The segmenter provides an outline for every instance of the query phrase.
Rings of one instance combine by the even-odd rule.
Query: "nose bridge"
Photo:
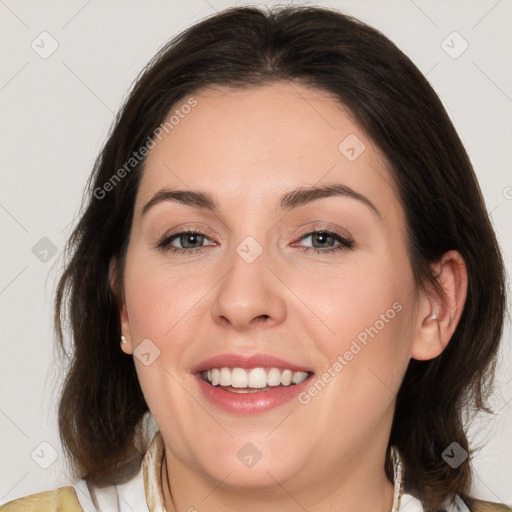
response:
[[[271,252],[266,246],[266,240],[260,240],[265,236],[265,231],[261,229],[258,241],[255,236],[250,235],[246,236],[239,242],[234,241],[227,256],[229,269],[219,284],[212,307],[212,315],[215,321],[227,322],[240,329],[249,327],[254,320],[264,318],[273,323],[282,321],[285,311],[284,299],[279,283],[267,267],[272,265],[270,259]]]

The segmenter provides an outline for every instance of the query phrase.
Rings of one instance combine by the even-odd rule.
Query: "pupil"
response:
[[[194,234],[187,234],[182,236],[182,242],[183,247],[189,247],[188,243],[189,244],[193,246],[195,242],[196,244],[198,240],[194,240],[200,235]],[[183,242],[184,240],[185,242],[184,244]]]
[[[314,239],[322,244],[325,244],[327,238],[332,238],[332,236],[330,235],[328,235],[324,233],[316,233],[314,237]]]

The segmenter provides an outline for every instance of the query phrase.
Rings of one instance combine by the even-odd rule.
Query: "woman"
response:
[[[87,206],[69,242],[70,259],[57,291],[56,322],[60,345],[64,349],[63,321],[69,320],[73,336],[72,361],[58,409],[61,437],[79,483],[14,501],[0,510],[106,510],[194,511],[269,510],[448,511],[511,510],[504,504],[483,502],[468,496],[471,483],[470,449],[461,418],[472,406],[484,411],[503,325],[505,297],[501,256],[470,161],[438,97],[411,61],[380,33],[354,19],[328,9],[290,7],[266,13],[255,8],[230,9],[194,25],[162,49],[140,77],[119,116],[91,176]],[[146,429],[153,419],[158,429],[152,438]]]

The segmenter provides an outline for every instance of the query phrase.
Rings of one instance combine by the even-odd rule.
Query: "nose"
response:
[[[229,268],[214,291],[215,295],[211,308],[211,312],[214,322],[225,327],[229,325],[240,331],[249,330],[256,326],[272,326],[281,323],[286,315],[285,290],[282,282],[275,275],[275,269],[270,270],[271,262],[265,250],[253,261],[241,251],[233,250],[229,258]]]

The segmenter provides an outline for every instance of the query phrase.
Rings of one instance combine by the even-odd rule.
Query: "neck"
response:
[[[336,472],[337,478],[323,479],[305,487],[303,483],[290,481],[283,485],[278,482],[266,489],[250,490],[229,487],[229,475],[222,483],[206,481],[173,461],[166,458],[162,466],[162,485],[166,512],[184,512],[200,510],[205,506],[219,512],[233,512],[241,510],[252,512],[268,509],[289,512],[300,510],[311,512],[324,512],[332,510],[340,510],[364,512],[392,512],[394,484],[388,480],[384,470],[384,459],[380,465],[381,471],[369,470],[367,465],[351,466],[348,472]]]

